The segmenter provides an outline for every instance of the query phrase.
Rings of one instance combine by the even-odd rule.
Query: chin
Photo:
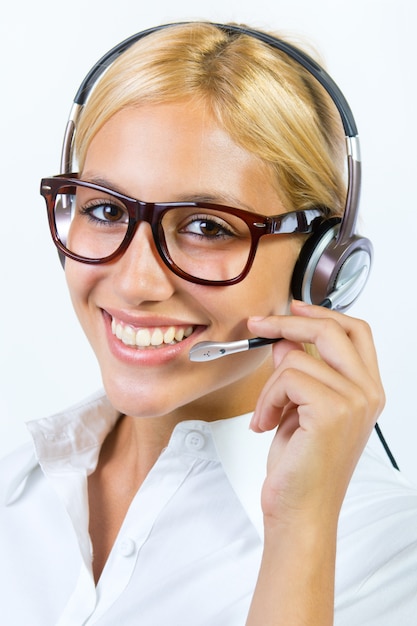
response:
[[[150,388],[128,380],[119,385],[113,380],[109,382],[104,380],[104,388],[111,404],[117,410],[123,415],[127,415],[131,417],[146,418],[162,417],[177,408],[175,400],[167,389],[163,389],[158,393],[155,389],[155,384]]]

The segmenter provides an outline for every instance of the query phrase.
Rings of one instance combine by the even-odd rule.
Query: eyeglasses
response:
[[[80,180],[77,174],[68,174],[42,179],[40,192],[46,201],[49,225],[54,243],[65,256],[82,263],[95,264],[110,262],[123,254],[132,240],[139,224],[144,221],[150,224],[155,244],[161,258],[171,271],[181,278],[194,283],[219,286],[237,284],[247,275],[252,265],[261,236],[300,233],[310,234],[324,218],[323,211],[317,208],[295,211],[279,215],[267,216],[244,210],[205,202],[185,202],[151,203],[138,200],[102,186]]]

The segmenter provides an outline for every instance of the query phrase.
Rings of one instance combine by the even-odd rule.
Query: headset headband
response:
[[[357,127],[350,106],[340,89],[328,73],[310,56],[289,43],[262,32],[234,25],[228,25],[216,23],[210,24],[229,34],[243,34],[257,39],[273,47],[282,51],[295,60],[317,79],[328,93],[339,111],[346,137],[357,137]],[[135,43],[149,34],[175,26],[185,25],[193,22],[178,22],[154,27],[137,33],[121,42],[106,53],[92,68],[81,83],[74,99],[74,103],[84,105],[90,92],[100,76],[114,60]]]

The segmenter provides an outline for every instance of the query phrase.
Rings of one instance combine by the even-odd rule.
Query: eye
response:
[[[223,238],[237,236],[230,224],[218,216],[208,215],[205,216],[201,215],[192,215],[187,219],[187,223],[180,228],[180,232],[192,234],[202,237],[202,238],[213,239]]]
[[[104,224],[124,224],[128,223],[129,217],[126,208],[124,207],[108,201],[97,200],[90,202],[85,206],[81,207],[80,211],[82,215],[86,215],[91,221]]]

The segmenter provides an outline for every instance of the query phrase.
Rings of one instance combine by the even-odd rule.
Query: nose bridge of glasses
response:
[[[133,223],[130,228],[130,236],[128,236],[129,244],[131,244],[133,238],[143,237],[147,237],[152,247],[156,248],[157,255],[161,255],[158,231],[158,222],[161,209],[159,205],[155,203],[138,200],[134,200],[129,207],[129,213]],[[143,228],[147,223],[149,228]]]
[[[142,222],[147,222],[153,228],[158,216],[157,204],[156,206],[155,203],[142,201],[140,200],[135,200],[133,208],[133,216],[131,210],[131,217],[133,217],[137,229],[138,224]]]
[[[152,232],[152,236],[154,243],[157,243],[157,216],[155,213],[155,203],[147,202],[129,198],[124,198],[124,202],[127,207],[129,215],[129,224],[127,237],[129,245],[136,236],[139,229],[142,233],[144,229],[140,229],[141,224],[148,224]]]

